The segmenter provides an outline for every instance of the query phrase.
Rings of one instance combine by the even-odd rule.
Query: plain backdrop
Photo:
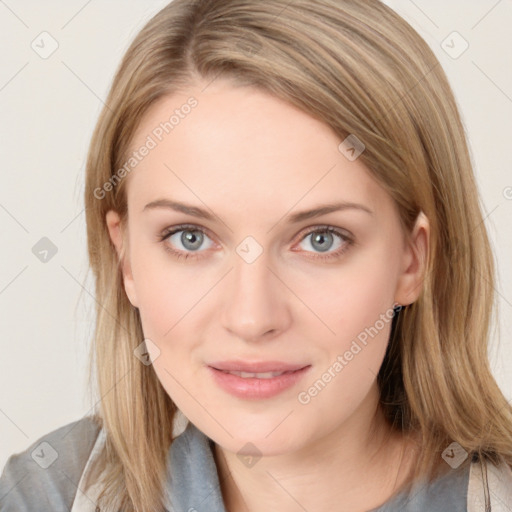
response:
[[[86,232],[83,206],[84,164],[90,137],[116,68],[131,40],[153,14],[167,4],[167,0],[45,0],[0,0],[0,227],[1,231],[0,300],[0,469],[10,454],[22,451],[48,432],[76,420],[90,412],[93,404],[87,391],[87,356],[94,325],[94,286],[87,274]],[[490,234],[498,268],[497,295],[500,310],[489,353],[492,370],[507,399],[512,399],[512,273],[510,263],[512,259],[512,141],[512,2],[491,0],[390,0],[385,2],[403,16],[425,39],[437,55],[453,87],[467,131],[480,192],[485,209],[485,223]],[[49,250],[46,263],[36,255],[41,246]],[[50,56],[43,55],[57,46]]]

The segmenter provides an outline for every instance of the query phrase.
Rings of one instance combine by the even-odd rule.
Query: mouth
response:
[[[239,360],[231,360],[227,361],[220,361],[211,363],[208,365],[220,371],[237,372],[258,374],[273,373],[282,373],[295,371],[303,368],[310,365],[309,364],[291,363],[280,361],[252,361],[254,362]]]
[[[216,369],[220,371],[243,378],[269,379],[280,376],[286,374],[293,373],[298,370],[288,371],[266,372],[258,373],[238,371],[231,371]]]
[[[292,369],[282,369],[262,371],[248,371],[237,369],[232,369],[218,368],[212,364],[207,367],[214,381],[221,389],[238,398],[247,399],[265,399],[273,397],[295,386],[304,376],[310,369],[312,365],[297,365]]]

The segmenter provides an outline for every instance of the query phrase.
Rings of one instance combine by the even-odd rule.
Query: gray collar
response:
[[[176,437],[172,444],[167,461],[166,509],[170,512],[226,512],[222,497],[216,464],[213,454],[214,442],[189,421],[184,431]],[[469,467],[448,473],[429,485],[425,482],[417,482],[410,494],[400,493],[378,508],[369,512],[393,512],[398,510],[408,512],[421,510],[438,511],[448,510],[466,512],[466,495],[468,487]]]
[[[165,506],[169,512],[226,512],[223,502],[215,461],[213,455],[213,442],[190,421],[184,431],[176,437],[171,446],[167,462],[167,475],[166,498]]]

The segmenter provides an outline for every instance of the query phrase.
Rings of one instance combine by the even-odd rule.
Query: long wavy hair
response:
[[[167,452],[174,438],[173,421],[178,409],[162,387],[151,365],[143,365],[133,354],[144,338],[138,310],[131,306],[124,290],[121,263],[109,236],[104,215],[112,208],[125,220],[127,211],[125,183],[118,173],[129,157],[128,149],[142,116],[156,101],[203,79],[229,78],[237,86],[254,86],[295,106],[329,126],[342,141],[352,133],[366,145],[360,158],[396,203],[404,233],[409,234],[420,211],[430,221],[430,243],[422,289],[418,300],[401,310],[393,322],[388,348],[377,379],[381,393],[380,406],[393,429],[420,434],[421,448],[414,470],[414,478],[434,478],[443,451],[454,440],[470,454],[467,460],[512,461],[512,410],[491,373],[487,353],[494,302],[495,269],[463,126],[454,96],[440,63],[424,40],[395,12],[377,0],[174,0],[147,23],[128,49],[118,69],[92,137],[87,160],[85,198],[89,261],[95,277],[96,322],[89,369],[99,402],[93,417],[105,430],[106,442],[97,466],[103,471],[100,509],[145,512],[163,510]]]

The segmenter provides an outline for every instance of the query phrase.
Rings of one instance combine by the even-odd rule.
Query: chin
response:
[[[279,426],[282,417],[279,421],[260,421],[249,426],[245,424],[245,420],[239,423],[235,421],[228,421],[228,430],[233,436],[232,438],[227,432],[217,425],[207,425],[203,431],[209,437],[223,448],[234,453],[243,455],[264,456],[272,456],[281,455],[298,449],[305,441],[303,426],[297,426],[283,423]],[[202,430],[201,425],[197,425]]]

